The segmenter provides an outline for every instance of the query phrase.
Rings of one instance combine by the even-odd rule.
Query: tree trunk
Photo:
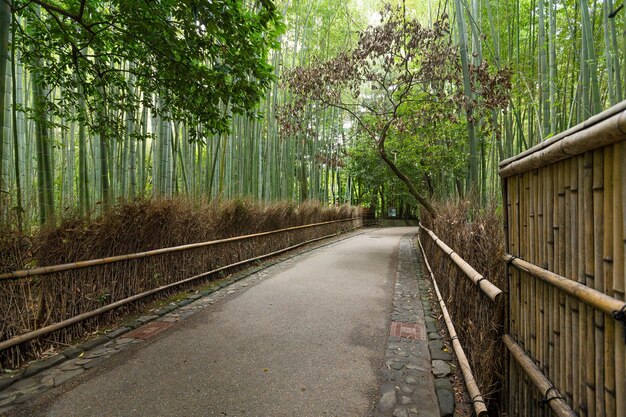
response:
[[[378,147],[377,145],[378,152],[381,157],[398,178],[402,180],[407,186],[409,191],[418,201],[433,217],[437,217],[437,212],[428,199],[427,199],[419,193],[410,178],[398,169],[394,162],[390,159],[386,153],[384,145],[385,141],[384,133],[383,136],[378,142]]]

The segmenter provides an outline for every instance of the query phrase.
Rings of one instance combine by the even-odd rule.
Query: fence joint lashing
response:
[[[538,402],[541,407],[543,407],[551,402],[551,401],[556,400],[565,400],[558,392],[558,391],[554,385],[553,385],[548,388],[544,394],[543,399]],[[549,393],[553,390],[555,391],[555,392],[554,396],[548,398]]]
[[[510,255],[509,259],[506,262],[507,266],[511,266],[514,260],[519,259],[521,259],[520,258],[514,255]]]

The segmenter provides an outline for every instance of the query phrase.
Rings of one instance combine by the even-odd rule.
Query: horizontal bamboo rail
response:
[[[0,342],[0,351],[59,330],[93,317],[100,315],[122,306],[149,296],[173,287],[179,286],[234,267],[280,254],[304,245],[310,243],[328,238],[336,235],[332,234],[312,239],[266,254],[234,263],[172,283],[146,291],[101,307],[97,309],[83,313],[79,315],[12,338],[4,341]],[[332,222],[319,223],[322,224],[327,224]]]
[[[432,231],[425,227],[420,223],[419,227],[426,231],[434,241],[441,249],[465,274],[468,277],[478,286],[480,290],[484,292],[492,301],[497,302],[497,298],[502,294],[502,290],[500,289],[484,277],[471,266],[435,235]]]
[[[583,126],[579,129],[567,134],[563,134],[544,142],[513,158],[501,162],[499,172],[500,177],[505,178],[534,169],[544,167],[548,165],[588,151],[594,150],[604,146],[608,146],[623,141],[626,137],[626,112],[619,106],[620,111],[606,118],[591,125]],[[617,109],[610,109],[614,112]],[[620,106],[624,106],[623,102]]]
[[[483,398],[473,374],[471,367],[460,342],[447,308],[439,290],[434,274],[430,266],[420,239],[418,234],[418,242],[426,266],[430,274],[436,294],[438,302],[442,311],[448,332],[451,338],[454,351],[461,368],[467,390],[472,401],[474,408],[477,417],[481,417],[487,415],[487,409]]]
[[[610,315],[614,315],[626,308],[626,302],[614,298],[580,283],[551,272],[514,256],[507,254],[502,257],[507,263],[511,264],[517,268],[528,273],[534,277],[538,278],[593,307]]]
[[[58,272],[77,269],[118,262],[144,258],[175,252],[188,250],[205,247],[252,238],[308,228],[334,223],[352,221],[359,218],[351,218],[291,227],[265,232],[210,241],[165,248],[130,254],[121,255],[91,260],[81,261],[72,263],[21,270],[0,274],[0,280],[7,280],[23,278],[38,275],[45,275]]]
[[[626,100],[602,112],[597,114],[582,122],[558,134],[540,142],[536,145],[514,156],[504,160],[499,163],[499,167],[503,167],[510,164],[511,162],[519,160],[541,149],[543,149],[564,138],[570,136],[598,123],[626,110]]]
[[[503,340],[511,355],[531,379],[534,384],[537,388],[544,396],[543,401],[548,404],[555,413],[560,417],[577,417],[577,414],[573,411],[559,392],[534,363],[532,359],[524,351],[514,340],[510,335],[504,335]]]

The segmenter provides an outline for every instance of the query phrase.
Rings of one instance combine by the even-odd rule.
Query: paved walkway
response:
[[[397,289],[396,278],[408,264],[397,262],[401,236],[416,232],[416,228],[393,228],[369,231],[278,264],[184,307],[186,320],[170,325],[181,318],[181,312],[172,312],[145,326],[162,323],[159,334],[140,343],[126,335],[102,349],[120,349],[118,353],[72,379],[12,411],[15,415],[66,416],[300,416],[304,417],[339,416],[413,415],[439,416],[423,328],[423,314],[413,315],[411,302],[393,306],[394,286],[397,300],[407,295]],[[409,337],[389,336],[391,312],[395,321],[422,320]],[[392,405],[385,408],[385,394],[395,389]],[[141,328],[133,334],[141,338]],[[392,331],[401,332],[402,328],[392,327]],[[419,403],[419,409],[408,406]]]

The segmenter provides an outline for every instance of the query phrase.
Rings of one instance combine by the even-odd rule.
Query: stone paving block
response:
[[[402,405],[403,406],[396,407],[393,412],[392,416],[395,417],[408,417],[408,410],[406,406]]]
[[[84,368],[79,368],[77,369],[63,372],[57,376],[54,377],[54,385],[57,386],[70,379],[74,377],[79,375],[84,372]]]
[[[441,360],[434,360],[433,363],[433,374],[435,374],[435,376],[439,378],[450,375],[451,372],[450,367],[447,363]]]
[[[121,346],[129,344],[135,341],[135,339],[127,337],[123,338],[120,338],[116,339],[116,345]]]
[[[137,321],[138,321],[145,324],[146,323],[150,322],[158,318],[160,316],[156,315],[146,315],[138,318]]]
[[[432,371],[435,376],[439,378],[442,377],[448,376],[451,372],[451,368],[450,367],[447,363],[442,360],[433,360],[432,363]]]
[[[176,305],[166,305],[168,306],[164,306],[154,311],[155,314],[159,316],[162,316],[173,311],[177,309],[179,307]]]
[[[80,355],[83,351],[83,350],[76,347],[71,347],[62,351],[61,353],[64,357],[68,359],[72,359]]]
[[[65,361],[66,357],[61,354],[58,354],[51,357],[33,362],[26,368],[22,376],[24,378],[34,375],[42,371],[51,367],[59,364]]]
[[[387,383],[382,385],[380,389],[381,394],[381,398],[378,407],[379,411],[384,412],[392,410],[396,404],[397,398],[396,389],[394,384]]]
[[[193,310],[186,310],[188,311],[181,312],[179,316],[179,320],[183,320],[195,314],[195,311]]]
[[[446,389],[438,389],[436,390],[439,403],[440,411],[442,417],[452,416],[454,412],[455,407],[454,392]]]
[[[79,369],[81,366],[77,364],[76,365],[76,360],[74,361],[70,361],[65,363],[58,368],[60,370],[66,372],[64,371],[69,371]],[[81,359],[76,359],[79,360]]]
[[[20,392],[36,386],[40,383],[36,377],[31,377],[29,378],[25,378],[15,382],[8,388],[7,393]]]
[[[435,381],[435,388],[438,389],[443,389],[451,391],[453,391],[453,386],[451,382],[448,378],[436,378]]]
[[[111,340],[106,336],[101,336],[83,343],[76,346],[79,349],[84,350],[88,350],[92,349],[107,342]]]
[[[440,350],[434,350],[436,351],[431,351],[431,357],[433,360],[452,361],[453,357],[452,356],[449,352],[447,352]]]
[[[432,340],[434,341],[429,341],[429,347],[431,351],[439,349],[439,350],[443,349],[444,345],[442,341],[438,340]]]
[[[1,375],[0,378],[0,392],[14,383],[19,380],[18,375]]]
[[[391,369],[398,370],[400,370],[404,368],[405,366],[405,364],[400,362],[395,362],[391,364]]]
[[[194,300],[189,299],[185,299],[178,302],[177,305],[181,307],[191,304]]]
[[[160,321],[173,323],[178,321],[181,319],[178,317],[164,317],[159,320]]]
[[[84,364],[83,367],[85,370],[90,369],[98,365],[106,360],[110,356],[101,356],[103,357],[95,358],[93,359],[88,361],[88,363]]]
[[[132,330],[130,327],[121,327],[111,332],[106,334],[107,337],[111,339],[117,338],[118,337]]]
[[[425,323],[428,333],[437,333],[438,331],[437,327],[435,323],[435,320],[430,317],[426,317],[426,319]]]
[[[143,325],[143,323],[137,320],[130,322],[125,324],[125,327],[130,327],[128,328],[134,329]]]
[[[12,395],[8,395],[2,398],[0,398],[0,408],[9,404],[10,404],[16,399],[17,395],[18,394],[10,394]]]

